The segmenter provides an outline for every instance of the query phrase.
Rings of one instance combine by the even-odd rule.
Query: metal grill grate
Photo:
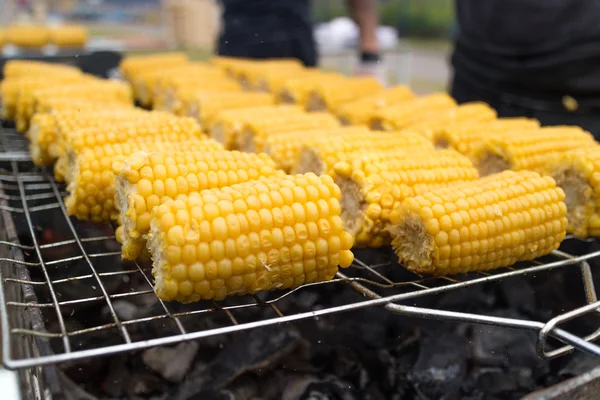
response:
[[[356,251],[356,262],[331,281],[306,285],[293,290],[230,298],[222,302],[204,302],[188,305],[161,302],[153,293],[149,264],[121,262],[119,247],[114,238],[111,227],[81,222],[68,217],[63,200],[64,188],[56,183],[48,171],[35,168],[27,157],[25,139],[10,129],[0,133],[1,156],[0,161],[0,212],[4,228],[0,243],[0,312],[2,320],[2,352],[4,365],[10,368],[23,368],[142,349],[293,321],[374,306],[382,306],[394,313],[425,318],[493,325],[538,332],[538,351],[541,357],[553,358],[567,353],[575,348],[600,356],[600,348],[590,342],[600,337],[600,329],[586,337],[580,337],[558,327],[561,323],[596,311],[600,306],[593,283],[592,270],[587,261],[600,256],[600,251],[574,256],[558,250],[543,260],[496,271],[475,273],[454,277],[422,278],[399,267],[390,251]],[[528,275],[548,275],[565,268],[580,269],[583,286],[571,289],[585,293],[585,303],[546,322],[516,319],[403,305],[398,303],[452,291],[464,290],[471,286]],[[564,346],[551,351],[545,349],[547,337],[558,339]],[[132,312],[125,306],[131,301],[136,301],[145,312]],[[36,352],[24,352],[19,350],[32,342],[36,343]],[[85,324],[74,324],[72,316],[86,315]],[[311,301],[311,294],[327,293],[317,302]],[[90,306],[100,313],[89,313]]]

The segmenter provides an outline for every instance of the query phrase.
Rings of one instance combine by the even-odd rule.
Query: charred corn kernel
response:
[[[187,107],[185,115],[196,118],[200,123],[204,127],[210,126],[215,115],[221,110],[251,108],[261,106],[275,105],[275,98],[271,94],[263,93],[243,92],[239,93],[233,92],[229,93],[225,92],[220,93],[210,92],[198,92],[186,99]]]
[[[325,173],[335,175],[334,167],[338,162],[351,160],[356,157],[361,157],[368,153],[368,158],[374,162],[379,162],[396,157],[400,154],[408,154],[412,151],[419,150],[434,151],[431,142],[419,134],[410,132],[387,132],[367,131],[362,134],[350,135],[342,140],[329,140],[324,137],[308,140],[302,145],[295,159],[295,164],[291,171],[299,173],[313,172],[320,175]]]
[[[579,127],[573,126],[554,126],[517,132],[499,133],[490,135],[483,140],[482,144],[473,151],[472,159],[479,172],[483,176],[509,169],[518,170],[539,170],[544,168],[548,156],[557,153],[580,148],[585,148],[597,145],[593,136]]]
[[[242,92],[241,86],[235,80],[229,79],[217,79],[213,78],[189,79],[193,77],[179,77],[182,79],[173,79],[176,77],[169,77],[168,81],[164,76],[158,91],[155,95],[153,105],[153,109],[172,112],[177,115],[187,115],[190,102],[195,100],[197,93],[221,93]]]
[[[338,109],[337,114],[343,124],[348,125],[368,125],[371,118],[375,113],[379,109],[406,101],[415,99],[415,95],[408,86],[399,85],[394,87],[389,88],[366,97],[343,104]]]
[[[266,154],[255,154],[225,151],[210,152],[186,151],[177,153],[169,152],[159,152],[153,153],[141,152],[133,154],[124,164],[117,177],[117,190],[116,197],[121,219],[124,225],[124,239],[122,251],[123,257],[127,259],[135,259],[143,249],[145,241],[143,236],[148,232],[148,223],[152,209],[146,205],[146,210],[139,215],[134,202],[137,197],[146,200],[158,190],[164,194],[161,201],[201,190],[226,186],[282,173],[276,169],[274,162]],[[219,213],[219,203],[212,205],[213,210],[205,209],[204,214]],[[144,168],[152,172],[142,178]],[[165,185],[157,185],[155,181],[162,181]]]
[[[246,123],[242,129],[236,148],[249,152],[258,152],[263,151],[263,147],[270,136],[284,134],[295,131],[314,129],[327,129],[339,127],[340,123],[333,115],[326,112],[314,112],[312,113],[306,113],[278,116],[268,119],[254,120]]]
[[[455,125],[449,125],[435,132],[432,138],[434,145],[438,148],[451,148],[465,155],[470,155],[476,146],[486,137],[491,134],[506,132],[519,132],[530,129],[536,129],[540,127],[539,121],[531,118],[501,118],[494,121],[462,123]]]
[[[457,107],[456,101],[446,93],[434,93],[434,94],[417,98],[379,109],[375,113],[370,119],[370,124],[373,129],[391,131],[396,130],[400,130],[412,123],[420,121],[424,115],[434,111],[438,111],[449,110]]]
[[[59,47],[84,47],[88,40],[88,31],[85,26],[79,25],[63,25],[50,28],[50,42]]]
[[[148,248],[152,256],[156,292],[161,299],[191,302],[207,299],[221,300],[225,297],[276,289],[289,289],[303,284],[333,279],[339,267],[346,268],[353,262],[352,237],[346,232],[340,219],[339,190],[329,176],[303,175],[272,177],[260,182],[243,183],[219,189],[207,190],[166,203],[156,208],[151,223]],[[286,195],[290,192],[298,193],[319,192],[318,198],[307,200]],[[313,214],[309,210],[318,208],[318,204],[330,205],[319,214]],[[213,208],[216,202],[219,206],[218,211],[210,214],[202,211]],[[278,218],[282,210],[291,210],[288,218]],[[257,199],[264,199],[264,206]]]
[[[372,77],[352,77],[342,81],[320,82],[311,92],[306,107],[308,111],[327,111],[336,112],[340,106],[353,100],[383,92],[384,88],[378,80]]]
[[[310,145],[314,146],[321,143],[327,144],[340,141],[345,142],[353,140],[357,138],[368,136],[370,132],[365,126],[346,127],[348,126],[329,129],[316,129],[314,130],[290,132],[285,134],[272,135],[266,139],[263,151],[271,156],[279,168],[287,172],[291,171],[293,167],[297,165],[299,155],[304,146]]]
[[[319,84],[327,82],[330,84],[333,82],[344,82],[348,79],[342,75],[335,73],[326,73],[319,71],[320,72],[301,75],[294,79],[287,80],[281,87],[277,93],[278,101],[282,103],[297,104],[304,108],[307,106],[311,93]]]
[[[600,218],[600,146],[590,146],[589,148],[558,153],[549,157],[543,172],[550,174],[555,180],[558,186],[564,190],[566,196],[565,201],[567,207],[568,231],[578,237],[584,238],[592,236],[600,236],[600,225],[596,223]]]
[[[40,25],[27,24],[11,25],[6,30],[6,42],[19,47],[30,48],[38,48],[46,46],[50,41],[50,32],[48,28]]]
[[[418,122],[406,125],[404,129],[419,133],[432,140],[434,134],[439,131],[450,125],[456,124],[467,123],[475,121],[483,122],[496,120],[497,116],[496,111],[486,104],[481,102],[473,102],[464,104],[452,109],[440,111],[433,111],[423,116],[423,121]]]
[[[14,59],[15,60],[9,60],[4,64],[3,73],[4,78],[8,80],[19,77],[27,76],[28,77],[34,77],[47,74],[56,75],[82,75],[82,72],[77,67],[53,63],[49,63],[38,61]]]
[[[419,196],[407,199],[392,213],[391,222],[392,247],[405,267],[418,273],[441,275],[481,271],[508,266],[520,261],[531,260],[548,254],[558,248],[566,233],[567,225],[565,195],[552,178],[532,171],[504,171],[475,181],[457,185],[450,188],[432,190]]]
[[[163,113],[153,112],[139,119],[123,122],[110,128],[103,126],[99,126],[70,131],[67,135],[61,131],[63,140],[61,144],[62,148],[54,171],[56,180],[62,180],[68,167],[68,160],[69,154],[74,154],[82,151],[87,148],[108,144],[154,140],[167,142],[177,142],[203,138],[196,121],[190,118],[180,118]]]
[[[283,105],[277,106],[267,106],[228,110],[222,110],[216,113],[214,117],[210,123],[206,123],[205,129],[210,132],[210,136],[224,145],[226,149],[237,149],[238,139],[245,124],[266,119],[270,119],[276,116],[286,116],[296,114],[302,114],[303,110],[299,106]]]
[[[141,142],[113,144],[100,146],[71,155],[69,168],[66,178],[68,183],[67,188],[69,194],[65,201],[68,213],[80,219],[101,222],[108,222],[117,218],[118,213],[115,203],[115,171],[120,171],[122,164],[128,156],[138,151],[168,151],[179,152],[188,150],[203,151],[217,151],[222,150],[222,146],[213,140],[196,140],[180,142]],[[160,197],[165,195],[164,188],[157,187],[152,196],[147,199],[149,205],[158,205]],[[160,175],[161,171],[154,171],[141,168],[139,174],[142,179],[152,178]]]
[[[341,204],[342,208],[342,218],[347,229],[355,238],[355,245],[362,247],[379,247],[391,243],[387,230],[393,210],[405,199],[436,188],[477,179],[477,172],[468,158],[452,150],[443,150],[436,152],[429,150],[411,151],[411,156],[401,155],[396,158],[391,158],[379,163],[375,162],[362,163],[358,157],[354,157],[352,162],[339,162],[334,168],[336,175],[335,179],[342,192]],[[368,160],[370,155],[363,155]]]

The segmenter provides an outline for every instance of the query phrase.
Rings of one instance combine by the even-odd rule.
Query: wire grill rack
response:
[[[393,313],[415,317],[482,324],[527,330],[538,333],[537,349],[540,357],[553,358],[566,354],[576,348],[600,357],[600,347],[592,343],[600,334],[600,329],[584,337],[573,334],[558,326],[572,319],[598,311],[600,304],[595,291],[590,260],[600,256],[600,250],[576,256],[557,250],[546,259],[497,271],[475,273],[454,277],[419,277],[399,267],[390,251],[358,251],[353,266],[338,273],[332,281],[305,285],[296,289],[226,299],[222,302],[204,302],[188,305],[163,302],[154,295],[149,265],[121,261],[119,248],[111,227],[79,222],[68,217],[63,200],[64,188],[54,180],[48,170],[34,168],[27,151],[25,139],[13,130],[4,128],[0,132],[0,215],[3,228],[0,232],[0,309],[3,365],[11,369],[28,368],[176,343],[369,307],[380,306]],[[547,321],[535,321],[436,309],[402,304],[438,294],[462,290],[476,285],[528,275],[550,274],[564,268],[578,269],[583,286],[570,289],[584,293],[582,304]],[[328,304],[315,304],[305,300],[311,292],[338,293]],[[128,302],[135,302],[147,311],[142,315],[127,308]],[[551,337],[561,342],[561,347],[547,350],[546,340]],[[89,314],[85,324],[74,324],[72,316]],[[90,306],[102,309],[101,313],[89,313]]]

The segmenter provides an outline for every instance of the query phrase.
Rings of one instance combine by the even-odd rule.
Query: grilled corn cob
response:
[[[186,141],[203,137],[196,121],[190,118],[181,118],[165,114],[161,115],[155,112],[138,119],[118,124],[111,128],[103,126],[87,128],[66,132],[61,129],[61,133],[63,140],[59,157],[54,169],[56,179],[60,181],[64,178],[67,169],[70,155],[81,151],[85,149],[105,144],[122,143],[137,141],[169,141],[173,142]]]
[[[297,104],[306,109],[311,93],[320,84],[326,82],[330,84],[334,82],[344,82],[348,79],[342,75],[335,73],[326,73],[319,71],[315,73],[303,74],[294,79],[286,80],[277,93],[278,101],[282,103],[293,104]]]
[[[491,134],[498,133],[516,131],[518,132],[529,129],[536,129],[541,126],[538,120],[526,118],[501,118],[496,121],[463,123],[456,125],[449,125],[434,133],[432,139],[436,148],[451,148],[465,155],[470,155],[476,146],[486,137]]]
[[[434,111],[423,116],[423,121],[418,122],[406,125],[404,129],[419,133],[432,140],[434,134],[448,126],[454,124],[469,123],[474,121],[483,122],[492,121],[496,119],[497,115],[496,111],[484,103],[478,102],[473,102],[464,104],[452,109],[440,111]]]
[[[88,37],[88,31],[83,25],[64,25],[50,28],[50,42],[55,45],[62,48],[67,47],[83,47],[87,43]]]
[[[302,114],[303,110],[299,106],[283,105],[278,106],[267,106],[228,110],[219,111],[211,121],[207,123],[205,129],[210,132],[210,136],[224,145],[226,149],[237,149],[238,141],[245,123],[257,120],[273,118],[275,116],[284,116],[296,114]]]
[[[446,93],[436,93],[431,95],[421,97],[382,108],[375,113],[370,121],[370,125],[373,129],[393,131],[394,130],[400,130],[412,123],[420,121],[423,115],[436,111],[442,111],[452,109],[457,106],[456,101]]]
[[[314,129],[306,131],[302,130],[279,135],[271,135],[266,141],[263,147],[263,151],[271,156],[279,168],[289,173],[298,162],[298,158],[303,146],[311,145],[313,146],[322,143],[326,145],[333,143],[353,141],[357,138],[363,138],[369,135],[370,131],[364,126],[355,126],[351,127],[346,126],[327,129]]]
[[[381,108],[400,103],[404,101],[412,100],[416,97],[409,87],[401,85],[380,91],[373,95],[346,103],[339,107],[337,114],[343,124],[348,125],[368,125],[375,112]]]
[[[249,152],[262,152],[266,140],[272,135],[280,135],[295,131],[314,129],[327,129],[339,127],[340,123],[333,115],[326,112],[312,112],[314,113],[295,114],[275,117],[258,121],[252,121],[245,124],[239,136],[237,148]]]
[[[6,79],[1,82],[0,87],[2,98],[2,118],[9,120],[14,120],[17,112],[17,104],[19,103],[21,95],[27,95],[34,90],[55,85],[78,83],[86,81],[89,77],[82,74],[59,73],[57,74],[49,73],[51,74],[43,73],[43,75],[37,75],[33,77],[25,76],[18,77],[14,79]]]
[[[327,111],[336,112],[339,107],[343,104],[362,97],[373,95],[377,93],[383,92],[384,88],[377,79],[370,77],[353,77],[338,81],[334,80],[317,84],[310,94],[306,106],[307,111]]]
[[[334,166],[336,181],[342,192],[342,218],[347,230],[354,235],[356,245],[362,247],[379,247],[391,243],[387,230],[393,210],[405,199],[439,187],[477,179],[477,171],[467,158],[452,150],[443,150],[436,152],[429,150],[413,150],[409,157],[402,153],[397,157],[374,163],[368,160],[378,156],[364,155],[368,162],[362,162],[360,158],[355,158],[350,162],[340,162]]]
[[[69,158],[69,168],[66,175],[67,187],[69,194],[65,201],[68,213],[82,220],[90,220],[98,222],[108,222],[117,218],[118,212],[115,206],[115,175],[113,170],[120,170],[123,162],[132,154],[138,151],[170,151],[174,152],[187,150],[204,151],[221,151],[223,146],[212,140],[193,139],[189,141],[173,142],[134,142],[104,145],[85,150],[79,153],[71,154]]]
[[[239,93],[233,92],[229,93],[225,92],[220,93],[212,92],[199,92],[187,99],[187,108],[185,115],[193,117],[197,119],[203,127],[209,126],[216,113],[222,110],[250,108],[255,107],[273,105],[275,104],[275,99],[273,95],[266,93],[245,92]]]
[[[544,127],[534,130],[493,134],[484,139],[482,143],[473,153],[472,159],[482,176],[500,172],[507,169],[520,170],[539,170],[544,167],[548,157],[554,153],[593,146],[596,144],[591,134],[576,126],[557,126],[553,127]]]
[[[19,47],[28,48],[38,48],[46,46],[50,41],[50,32],[48,27],[30,24],[21,24],[19,25],[15,25],[9,26],[6,30],[6,41],[11,44]]]
[[[585,238],[591,236],[600,236],[600,146],[590,146],[589,148],[564,152],[549,157],[545,171],[553,177],[558,185],[565,193],[565,201],[567,208],[568,231],[578,237]]]
[[[172,76],[170,79],[161,83],[159,92],[155,94],[153,102],[153,109],[168,111],[182,116],[186,114],[189,107],[189,102],[193,100],[198,92],[226,93],[235,92],[242,92],[241,86],[235,80],[229,79],[211,79],[207,78],[197,79],[190,79],[191,77],[180,77],[188,79],[175,80]]]
[[[59,110],[49,113],[37,113],[32,119],[27,135],[30,141],[29,147],[34,164],[40,166],[50,166],[60,154],[60,150],[56,148],[51,150],[52,145],[58,148],[61,129],[66,132],[78,129],[100,126],[111,127],[115,123],[143,118],[147,113],[141,110],[130,108],[123,109],[121,105],[108,107],[109,104],[104,104],[89,102],[75,102],[71,99],[69,103],[73,108],[65,108],[61,106]],[[101,106],[103,110],[97,111]]]
[[[261,75],[264,71],[276,69],[283,69],[300,71],[303,67],[299,61],[295,59],[271,59],[269,60],[252,60],[250,61],[244,60],[238,64],[233,64],[230,70],[233,77],[237,79],[244,88],[251,90],[255,89],[252,82],[257,80],[256,75]]]
[[[418,273],[441,275],[481,271],[508,266],[520,261],[531,260],[545,255],[558,248],[565,235],[567,226],[565,195],[552,178],[532,171],[506,171],[479,180],[445,189],[437,189],[406,200],[391,215],[392,226],[390,230],[394,250],[405,267]]]
[[[340,216],[339,189],[329,177],[309,174],[272,178],[259,183],[252,182],[219,189],[208,190],[159,206],[151,223],[151,231],[148,247],[152,255],[157,294],[161,299],[191,302],[206,299],[220,300],[228,296],[277,289],[289,289],[303,284],[333,279],[339,267],[346,268],[353,262],[352,237],[345,230]]]
[[[6,38],[5,31],[2,29],[0,29],[0,49],[4,46],[5,42],[5,36]]]
[[[341,140],[329,140],[325,138],[319,138],[303,143],[295,160],[296,164],[291,172],[300,173],[313,172],[319,175],[327,173],[331,175],[335,174],[333,168],[339,161],[348,161],[365,153],[369,153],[371,159],[374,154],[381,160],[393,158],[400,154],[409,153],[416,150],[423,151],[434,151],[433,147],[430,141],[418,134],[409,132],[394,132],[384,133],[370,131],[356,137],[345,138]]]
[[[205,63],[190,63],[188,64],[178,65],[149,71],[140,73],[132,83],[138,96],[138,100],[144,105],[153,106],[155,101],[159,102],[164,90],[160,80],[170,76],[175,75],[183,77],[186,76],[190,78],[189,82],[193,82],[197,85],[211,86],[211,82],[222,81],[226,80],[224,72]]]
[[[117,237],[123,242],[122,254],[125,259],[135,259],[140,255],[145,243],[144,235],[148,233],[152,210],[158,205],[179,195],[183,195],[205,189],[227,186],[281,173],[276,169],[273,161],[266,154],[253,154],[234,151],[208,152],[187,151],[178,153],[160,152],[150,154],[143,152],[136,153],[129,158],[118,173],[116,198],[122,224]]]
[[[139,56],[129,56],[124,58],[119,65],[119,69],[122,76],[130,82],[134,80],[135,76],[145,71],[166,68],[176,65],[180,65],[188,63],[188,59],[186,53],[176,52],[170,53],[162,53]]]
[[[30,120],[37,111],[39,102],[46,98],[54,96],[67,96],[95,101],[119,102],[127,106],[133,106],[133,100],[130,86],[119,82],[114,82],[99,80],[95,82],[87,82],[80,84],[75,84],[58,87],[49,87],[31,91],[30,95],[21,95],[17,104],[16,113],[16,117],[17,129],[24,132],[28,129]]]
[[[4,79],[11,79],[25,76],[30,77],[34,77],[47,74],[53,75],[82,75],[83,73],[77,67],[59,64],[47,63],[38,61],[24,60],[10,60],[5,63],[3,69],[3,73]]]

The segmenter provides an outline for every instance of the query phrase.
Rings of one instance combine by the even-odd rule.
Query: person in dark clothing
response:
[[[536,118],[546,125],[568,124],[581,126],[600,138],[600,22],[600,0],[455,0],[459,29],[452,60],[454,71],[451,93],[459,103],[478,100],[485,101],[497,110],[500,116],[526,116]]]
[[[313,33],[310,5],[310,0],[221,0],[223,8],[222,25],[222,32],[218,40],[217,53],[223,56],[241,57],[258,59],[275,58],[296,58],[309,67],[317,66],[318,56]],[[360,31],[360,55],[363,67],[379,61],[379,49],[376,36],[378,21],[377,0],[347,0],[350,13]]]

